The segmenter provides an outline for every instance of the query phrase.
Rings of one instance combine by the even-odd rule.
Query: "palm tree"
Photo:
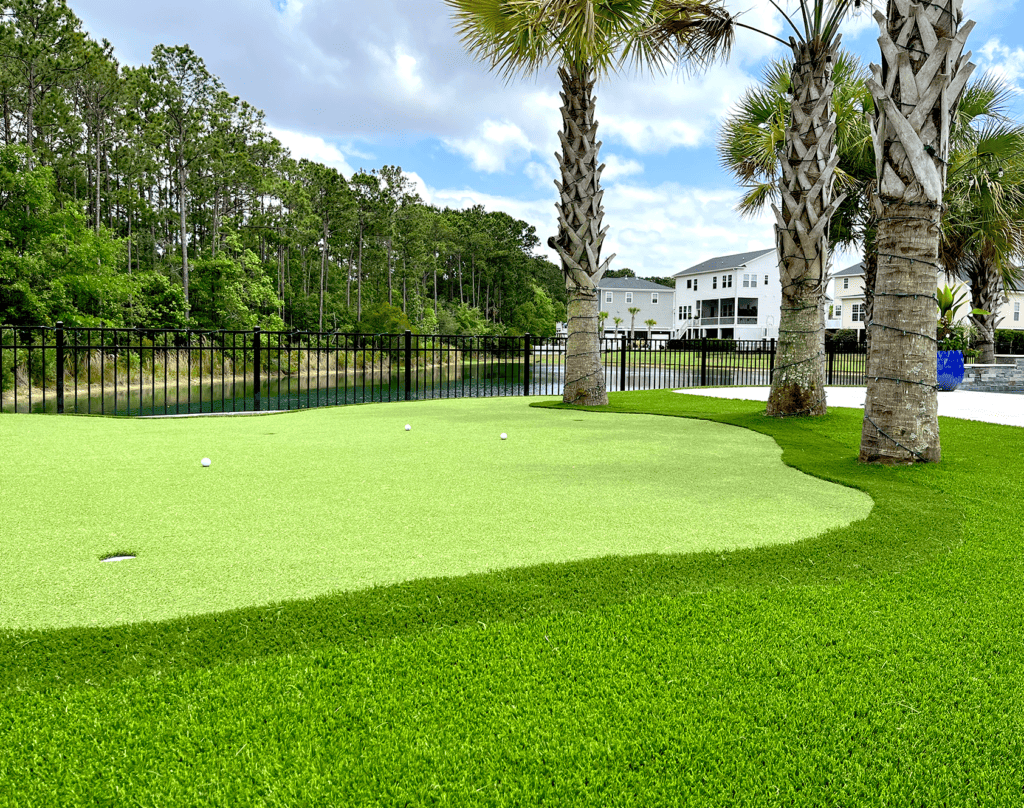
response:
[[[647,338],[649,344],[652,338],[651,334],[653,326],[657,323],[655,319],[648,319],[644,321],[648,328],[647,333]]]
[[[753,217],[761,213],[767,205],[781,201],[782,155],[786,139],[793,68],[792,58],[768,62],[761,82],[748,90],[723,123],[718,148],[722,166],[736,177],[745,191],[736,207],[741,215]],[[832,73],[833,89],[832,105],[836,122],[835,138],[839,161],[835,169],[835,181],[847,194],[829,222],[829,248],[850,247],[858,243],[863,244],[863,260],[866,273],[872,277],[877,257],[873,249],[874,210],[869,200],[875,174],[874,155],[870,130],[865,114],[873,109],[873,102],[866,85],[868,73],[856,56],[841,49],[836,56]],[[867,289],[866,304],[870,305],[870,293]]]
[[[623,322],[623,318],[617,316],[612,318],[615,325],[615,338],[617,341],[618,335],[619,325]]]
[[[937,405],[935,288],[940,256],[941,218],[949,156],[949,134],[960,99],[973,68],[962,48],[974,23],[962,24],[962,0],[938,2],[888,2],[888,16],[875,12],[882,33],[879,39],[883,65],[873,65],[869,86],[877,109],[873,126],[880,210],[876,240],[879,255],[868,361],[869,368],[860,453],[861,462],[891,463],[938,462],[941,458]]]
[[[840,44],[839,25],[850,10],[861,5],[862,0],[799,0],[801,28],[773,0],[769,0],[795,32],[788,42],[772,36],[792,49],[793,57],[784,152],[781,159],[780,204],[772,206],[776,216],[776,236],[782,291],[779,340],[766,414],[776,416],[825,414],[824,304],[829,263],[830,222],[846,196],[834,196],[835,170],[839,160],[836,140],[837,124],[832,102],[834,85],[832,75]],[[741,25],[731,16],[727,24]]]
[[[558,212],[559,234],[547,242],[560,256],[568,294],[566,368],[563,401],[595,406],[608,403],[597,328],[598,302],[597,285],[614,255],[601,262],[601,248],[608,228],[602,228],[603,213],[600,177],[604,165],[599,165],[593,90],[596,80],[620,69],[626,62],[645,70],[661,70],[670,59],[699,67],[728,52],[732,39],[732,27],[722,25],[721,0],[444,0],[454,10],[458,31],[466,48],[509,80],[515,73],[533,74],[544,65],[555,64],[562,87],[560,172]],[[672,32],[665,29],[668,22],[676,27]]]
[[[834,194],[835,170],[840,160],[836,138],[837,123],[833,105],[833,70],[840,48],[839,26],[852,4],[846,0],[800,2],[802,29],[783,13],[797,37],[790,37],[793,60],[790,88],[789,118],[781,163],[780,206],[773,205],[782,290],[779,336],[767,412],[768,416],[821,415],[827,411],[825,395],[824,307],[829,261],[830,221],[846,197]]]
[[[604,333],[604,324],[609,316],[609,312],[605,311],[599,311],[598,316],[598,329],[599,337],[603,337]]]
[[[634,338],[634,328],[636,315],[642,310],[638,307],[633,306],[627,309],[628,312],[631,316],[630,333],[629,335],[631,343]]]
[[[1005,112],[1012,92],[995,76],[987,76],[980,81],[969,85],[959,106],[957,120],[951,134],[953,144],[946,190],[946,210],[943,219],[942,264],[951,278],[966,279],[970,285],[972,309],[971,319],[978,331],[981,364],[994,364],[994,334],[1004,290],[1020,280],[1020,272],[1016,263],[1024,254],[1024,126],[1009,119]]]
[[[952,154],[943,220],[942,265],[953,274],[970,280],[973,309],[995,312],[1002,290],[1017,281],[1012,245],[1021,250],[1020,177],[1024,168],[1015,157],[1023,154],[1020,127],[1012,127],[1006,113],[1011,91],[999,80],[990,76],[969,84],[957,108],[956,122],[950,134]],[[849,194],[830,224],[830,247],[861,243],[865,273],[865,322],[871,322],[877,259],[874,237],[877,215],[871,201],[875,183],[874,149],[865,113],[874,107],[866,82],[869,75],[854,56],[840,50],[833,72],[833,105],[837,120],[836,136],[840,159],[836,169],[837,182]],[[746,191],[736,207],[744,215],[754,216],[778,198],[779,150],[785,136],[786,105],[791,71],[788,61],[773,61],[766,68],[761,83],[748,90],[723,124],[719,147],[722,165],[738,179]],[[971,316],[979,331],[982,362],[994,362],[994,331],[996,314]],[[992,233],[990,252],[977,250],[985,233]],[[1001,265],[1001,272],[991,272],[994,263]],[[1000,245],[998,260],[994,259],[996,245]]]

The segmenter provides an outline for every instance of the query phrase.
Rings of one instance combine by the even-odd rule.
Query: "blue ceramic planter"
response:
[[[937,383],[939,391],[955,391],[963,380],[965,372],[964,359],[962,352],[958,351],[937,351]]]

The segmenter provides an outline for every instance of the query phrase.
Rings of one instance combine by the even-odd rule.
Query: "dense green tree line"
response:
[[[0,41],[0,323],[170,327],[393,331],[408,327],[440,333],[554,333],[554,321],[564,319],[565,287],[559,268],[534,254],[539,242],[533,227],[500,211],[439,209],[424,203],[400,167],[360,170],[348,179],[332,167],[294,158],[267,129],[263,112],[230,93],[188,46],[156,46],[148,64],[135,68],[117,63],[109,42],[91,41],[65,0],[11,0],[3,6]]]

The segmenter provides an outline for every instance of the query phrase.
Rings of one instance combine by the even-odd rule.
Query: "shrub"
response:
[[[1024,331],[1008,329],[1000,329],[995,332],[995,349],[996,353],[1005,354],[1024,355]]]

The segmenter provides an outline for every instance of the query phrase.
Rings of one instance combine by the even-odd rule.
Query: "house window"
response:
[[[1014,305],[1014,309],[1013,320],[1018,322],[1020,319],[1020,303],[1015,301]]]
[[[712,281],[712,289],[717,289],[717,280],[718,280],[717,276],[713,276]]]
[[[849,278],[843,278],[843,289],[848,291],[849,287]]]
[[[693,288],[695,292],[698,288],[698,280],[696,277],[693,281]]]
[[[738,298],[737,305],[737,313],[740,318],[753,318],[755,321],[758,316],[758,298]]]
[[[686,288],[688,289],[692,288],[692,279],[687,279],[687,284]]]
[[[678,309],[678,319],[681,320],[683,319],[683,308],[681,305]]]
[[[838,319],[842,319],[842,304],[836,304],[834,308],[834,318]]]
[[[743,287],[745,288],[749,288],[750,286],[750,275],[748,274],[744,274],[743,277]]]
[[[652,293],[651,296],[651,301],[652,305],[657,304],[658,304],[659,300],[659,293]]]
[[[633,293],[631,292],[626,292],[625,297],[625,301],[628,305],[633,303]]]
[[[767,286],[769,281],[769,277],[770,276],[766,275],[764,277],[764,285]]]
[[[851,309],[851,320],[854,322],[863,322],[865,318],[864,315],[864,304],[860,303],[853,303]]]
[[[605,294],[605,303],[609,303],[609,304],[613,302],[613,293],[609,291],[608,290]]]
[[[722,275],[722,288],[732,288],[733,284],[733,277],[730,273],[730,275]]]

